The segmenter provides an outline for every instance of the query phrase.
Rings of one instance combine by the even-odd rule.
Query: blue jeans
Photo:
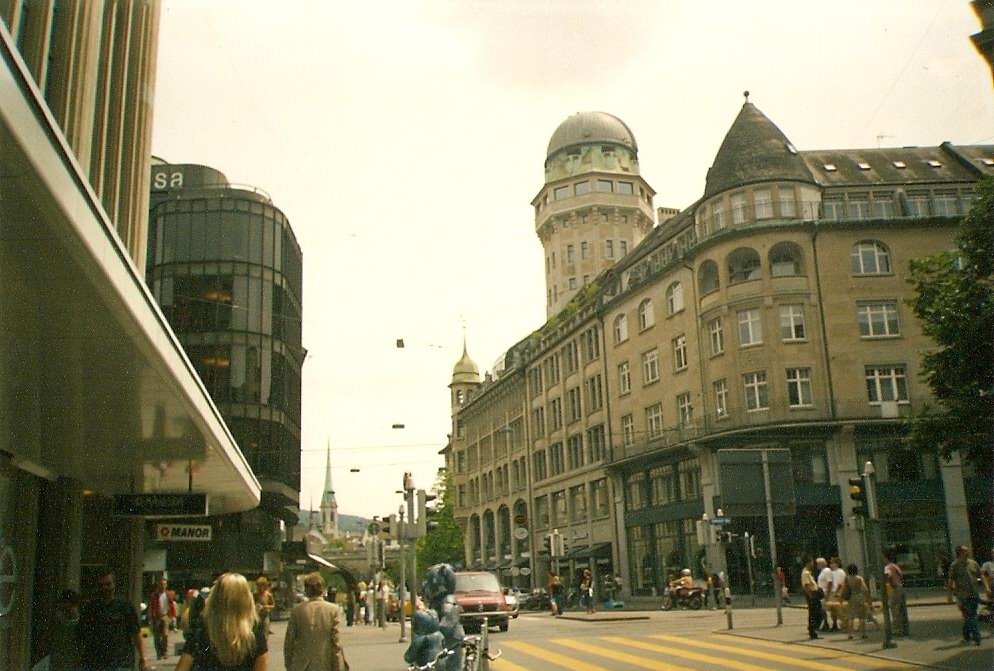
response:
[[[981,637],[979,629],[977,616],[979,604],[979,597],[975,596],[971,597],[960,597],[960,607],[964,620],[962,632],[964,640],[970,640],[979,641]]]

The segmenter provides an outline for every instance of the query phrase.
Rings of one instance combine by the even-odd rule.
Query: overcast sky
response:
[[[966,0],[776,2],[552,0],[342,1],[163,0],[156,86],[153,152],[170,162],[207,164],[224,172],[230,181],[264,188],[290,220],[304,253],[303,338],[308,354],[303,371],[302,507],[319,503],[324,480],[325,446],[330,441],[339,512],[369,516],[396,512],[403,471],[412,470],[419,489],[432,487],[450,425],[447,385],[466,330],[469,352],[483,373],[508,347],[544,323],[543,255],[529,203],[542,186],[546,144],[560,122],[578,111],[601,110],[623,118],[637,138],[642,175],[658,192],[654,205],[684,208],[701,196],[708,167],[743,101],[742,90],[802,150],[887,146],[994,143],[994,94],[990,71],[968,38],[981,28]]]

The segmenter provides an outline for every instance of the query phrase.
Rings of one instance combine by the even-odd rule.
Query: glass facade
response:
[[[302,305],[302,254],[284,213],[256,192],[214,187],[171,190],[167,198],[153,191],[150,215],[147,280],[155,298],[259,480],[276,482],[296,492],[300,489],[301,367],[305,353],[301,341]],[[296,500],[280,501],[275,506],[296,505]]]

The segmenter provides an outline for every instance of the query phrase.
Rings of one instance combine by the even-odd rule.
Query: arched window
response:
[[[698,280],[699,292],[702,296],[718,290],[720,285],[718,267],[714,261],[706,260],[700,266],[698,270]]]
[[[761,269],[760,258],[756,251],[750,248],[738,248],[730,254],[727,259],[728,279],[730,285],[751,280],[759,279],[761,276]]]
[[[851,265],[853,274],[883,274],[891,272],[888,250],[881,242],[872,240],[866,240],[856,243],[851,249]]]
[[[674,282],[667,288],[666,295],[668,315],[672,315],[684,309],[682,286],[681,282]]]
[[[794,276],[803,275],[803,266],[802,262],[803,256],[802,252],[799,246],[792,242],[784,242],[777,243],[770,249],[769,258],[770,273],[772,277]]]
[[[620,314],[615,318],[613,326],[614,338],[615,345],[628,339],[627,318],[625,314]]]
[[[654,325],[654,316],[652,303],[651,299],[647,298],[639,304],[638,312],[639,326],[640,330],[644,330]]]

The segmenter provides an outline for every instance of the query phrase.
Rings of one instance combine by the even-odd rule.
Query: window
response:
[[[590,185],[589,181],[585,181],[574,184],[575,194],[579,196],[590,192]]]
[[[723,229],[725,226],[724,211],[724,203],[722,200],[718,200],[711,204],[713,230],[717,231]]]
[[[679,394],[676,398],[678,417],[678,422],[680,426],[686,426],[692,423],[693,417],[693,410],[690,392]]]
[[[882,402],[889,401],[908,402],[908,393],[904,366],[891,366],[889,367],[869,367],[865,368],[868,397],[871,405],[878,405]]]
[[[734,224],[740,224],[746,222],[746,198],[744,193],[738,193],[731,196],[732,222]]]
[[[680,335],[672,340],[674,371],[680,371],[686,368],[688,364],[686,335]]]
[[[799,304],[791,304],[789,305],[781,305],[779,310],[780,314],[780,326],[781,340],[786,341],[805,340],[804,318],[803,305]]]
[[[873,193],[871,206],[872,210],[872,214],[874,218],[890,218],[894,216],[894,200],[893,193]]]
[[[629,393],[631,389],[630,369],[630,365],[628,361],[625,361],[618,366],[618,373],[619,395],[624,395]]]
[[[555,188],[554,193],[554,199],[559,200],[569,198],[572,194],[572,186],[562,186]]]
[[[614,249],[612,240],[605,240],[605,258],[610,259],[614,259]]]
[[[627,447],[634,445],[635,439],[635,433],[633,415],[631,414],[627,414],[621,417],[622,437],[623,445]]]
[[[637,473],[629,476],[625,479],[626,502],[626,506],[628,510],[636,510],[644,508],[647,504],[644,490],[645,478],[645,473]]]
[[[659,379],[658,360],[658,352],[655,348],[642,354],[643,384],[646,385],[654,382]]]
[[[645,408],[646,427],[648,435],[650,438],[661,434],[663,428],[662,403],[656,403]]]
[[[588,259],[588,243],[585,241],[581,241],[581,259]]]
[[[571,512],[571,521],[576,522],[584,522],[587,518],[587,510],[586,485],[579,485],[569,488],[569,508]]]
[[[868,194],[850,194],[848,200],[848,211],[850,219],[865,219],[870,217],[870,207]]]
[[[800,248],[795,243],[789,242],[778,242],[771,248],[769,253],[770,273],[772,277],[793,276],[797,276],[802,274],[802,253]]]
[[[621,240],[619,242],[619,246],[620,256],[623,257],[627,254],[627,241]]]
[[[567,443],[567,453],[569,469],[572,470],[579,468],[585,465],[585,456],[583,450],[582,439],[582,435],[578,434],[569,437]]]
[[[594,481],[591,485],[592,501],[591,509],[593,518],[606,517],[609,513],[608,491],[606,478],[602,478]]]
[[[672,315],[684,309],[682,286],[681,282],[674,282],[667,288],[666,295],[668,314]]]
[[[722,354],[724,347],[722,325],[722,321],[720,317],[708,321],[710,351],[711,355]]]
[[[545,436],[545,407],[540,408],[536,408],[532,410],[533,420],[533,429],[537,437]]]
[[[567,417],[567,422],[570,423],[577,421],[581,418],[582,409],[581,404],[581,393],[579,387],[575,387],[567,391],[567,406],[568,410]]]
[[[533,453],[533,475],[536,481],[544,479],[548,477],[547,464],[547,459],[545,450],[541,450]]]
[[[755,212],[755,216],[756,220],[765,219],[773,218],[773,209],[771,189],[757,189],[753,191],[753,196]]]
[[[738,248],[729,255],[727,261],[729,284],[733,284],[746,281],[757,279],[761,277],[760,257],[752,248]]]
[[[721,379],[713,382],[713,387],[715,395],[716,405],[716,416],[720,418],[728,417],[728,391],[727,384],[725,379]]]
[[[604,193],[611,193],[613,190],[612,185],[612,181],[608,180],[597,180],[597,191]]]
[[[587,412],[590,413],[600,409],[603,405],[602,378],[600,373],[586,380],[587,400]]]
[[[744,374],[743,378],[747,411],[754,411],[768,409],[768,394],[766,374],[765,371],[760,371]]]
[[[906,194],[907,215],[911,217],[923,217],[929,215],[929,198],[928,193],[918,192],[916,193],[910,193]]]
[[[623,342],[628,339],[627,322],[627,318],[625,314],[620,314],[615,318],[613,327],[614,339],[615,344]]]
[[[810,369],[806,368],[799,368],[795,369],[787,369],[786,373],[788,397],[790,407],[800,407],[811,406],[813,402],[812,399],[810,373]]]
[[[884,301],[862,302],[857,304],[857,317],[861,337],[880,337],[900,335],[900,332],[896,301]]]
[[[558,475],[564,472],[565,468],[565,457],[563,445],[560,441],[552,445],[548,448],[549,458],[549,471],[552,476]]]
[[[571,340],[562,348],[562,359],[565,372],[567,376],[575,372],[579,366],[579,352],[576,340]]]
[[[737,311],[739,336],[740,346],[756,345],[762,343],[762,331],[759,308]]]
[[[568,286],[570,290],[575,290],[577,287],[577,282],[575,277],[570,277],[568,280]]]
[[[844,201],[840,198],[826,198],[822,200],[823,218],[827,220],[841,220],[844,216]]]
[[[552,524],[559,526],[564,526],[568,524],[567,511],[567,503],[565,490],[561,490],[552,493],[551,497],[552,515]]]
[[[619,181],[617,187],[617,192],[623,194],[634,194],[633,183],[623,181]]]
[[[933,200],[933,211],[936,216],[955,216],[959,214],[957,193],[952,192],[936,193]]]
[[[548,411],[550,426],[550,430],[554,431],[562,427],[562,407],[561,398],[551,399],[548,405]]]
[[[793,187],[779,187],[778,192],[780,203],[780,214],[782,218],[792,218],[796,216],[796,202],[795,193]]]
[[[528,374],[529,382],[529,392],[531,396],[536,396],[541,393],[543,389],[542,380],[542,368],[537,366],[529,370]]]
[[[569,243],[566,247],[566,263],[574,263],[574,245]]]
[[[658,506],[667,504],[677,500],[677,495],[674,469],[673,465],[656,466],[649,470],[649,479],[651,500],[652,504]]]
[[[605,433],[603,424],[591,428],[586,431],[589,461],[591,463],[595,463],[603,460],[605,444]]]
[[[698,282],[700,293],[702,296],[718,290],[719,286],[719,277],[717,264],[713,261],[709,260],[702,262],[698,270]]]
[[[891,272],[888,250],[878,241],[861,241],[853,246],[851,253],[851,263],[852,273],[856,275],[865,274],[883,274]]]
[[[550,387],[560,381],[560,370],[559,357],[558,353],[555,353],[545,360],[546,372],[545,376],[547,383]]]
[[[599,332],[598,327],[594,326],[585,331],[582,337],[583,353],[585,361],[588,362],[598,358],[600,354],[599,347]]]
[[[678,463],[677,468],[680,490],[681,499],[686,500],[701,497],[700,470],[700,466],[697,459],[688,459]]]
[[[654,325],[654,314],[651,299],[647,298],[640,303],[638,310],[638,315],[640,331],[642,331]]]

